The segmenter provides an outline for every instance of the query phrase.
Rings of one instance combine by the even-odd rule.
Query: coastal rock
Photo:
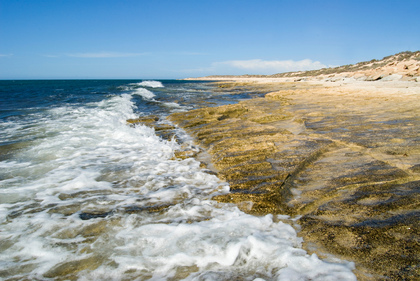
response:
[[[382,74],[375,74],[370,76],[365,80],[368,81],[377,81],[383,78],[384,75]]]
[[[154,129],[156,134],[161,137],[161,138],[166,140],[170,140],[176,137],[176,135],[174,131],[175,127],[169,124],[161,123],[158,116],[152,115],[148,115],[150,116],[145,116],[133,119],[129,119],[125,121],[132,126],[143,125],[150,127]]]
[[[211,108],[205,108],[171,115],[170,119],[186,129],[211,156],[219,177],[229,182],[232,191],[228,194],[214,197],[217,201],[235,203],[244,211],[255,215],[274,214],[286,214],[296,217],[307,249],[328,255],[332,254],[356,262],[356,274],[360,280],[413,280],[420,274],[419,217],[420,175],[417,167],[420,156],[420,147],[417,141],[420,130],[420,122],[418,96],[409,92],[399,96],[400,87],[392,91],[384,88],[374,91],[363,88],[328,86],[298,82],[278,84],[276,90],[262,98],[242,101],[238,104]]]
[[[153,124],[159,121],[159,117],[155,115],[150,115],[148,116],[139,117],[134,119],[129,119],[128,118],[127,123],[135,125],[138,124]]]
[[[400,74],[392,74],[387,76],[383,78],[382,77],[382,81],[397,81],[399,80],[404,76]]]

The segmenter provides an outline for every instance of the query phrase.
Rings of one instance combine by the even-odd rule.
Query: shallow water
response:
[[[341,261],[322,261],[315,255],[308,255],[300,246],[302,242],[292,225],[280,221],[288,217],[270,215],[259,217],[243,213],[234,204],[224,204],[211,200],[212,196],[228,193],[229,186],[201,168],[199,162],[191,158],[182,160],[174,158],[174,153],[182,145],[174,140],[164,140],[156,135],[154,129],[143,125],[129,126],[126,119],[153,114],[161,116],[160,123],[167,123],[164,117],[171,113],[209,105],[227,104],[250,95],[228,95],[207,83],[175,81],[73,80],[63,81],[0,81],[0,131],[0,274],[0,278],[23,280],[31,279],[126,280],[253,280],[260,278],[266,280],[355,280],[352,270],[354,264]],[[181,129],[176,130],[183,147],[193,145],[190,138]]]

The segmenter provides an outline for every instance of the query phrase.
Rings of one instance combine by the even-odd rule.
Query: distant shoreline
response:
[[[383,58],[382,60],[372,60],[351,65],[347,65],[331,68],[326,68],[308,71],[301,71],[282,73],[270,75],[217,75],[195,78],[187,78],[184,80],[203,80],[238,81],[249,82],[251,81],[263,83],[272,82],[298,82],[302,81],[309,82],[339,82],[350,83],[350,82],[395,81],[420,82],[420,51],[414,52],[403,52]]]

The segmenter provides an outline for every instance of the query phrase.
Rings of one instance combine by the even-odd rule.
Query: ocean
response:
[[[284,215],[253,216],[240,211],[235,205],[216,202],[211,197],[229,192],[229,185],[204,169],[194,158],[178,159],[173,154],[183,145],[195,149],[193,141],[181,128],[175,128],[176,138],[167,139],[160,137],[152,127],[128,124],[126,120],[151,115],[158,117],[158,123],[172,125],[165,117],[172,113],[207,106],[214,106],[232,103],[261,94],[223,91],[210,82],[171,80],[2,80],[0,87],[0,279],[5,280],[336,280],[356,280],[353,263],[333,258],[322,260],[315,254],[309,254],[301,248],[302,241],[297,232],[298,226],[290,223],[294,220]]]

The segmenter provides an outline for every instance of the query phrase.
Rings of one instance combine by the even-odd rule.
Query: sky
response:
[[[0,79],[174,79],[212,75],[272,74],[291,71],[316,69],[355,63],[385,57],[399,52],[420,50],[420,0],[219,0],[66,0],[0,0]]]

